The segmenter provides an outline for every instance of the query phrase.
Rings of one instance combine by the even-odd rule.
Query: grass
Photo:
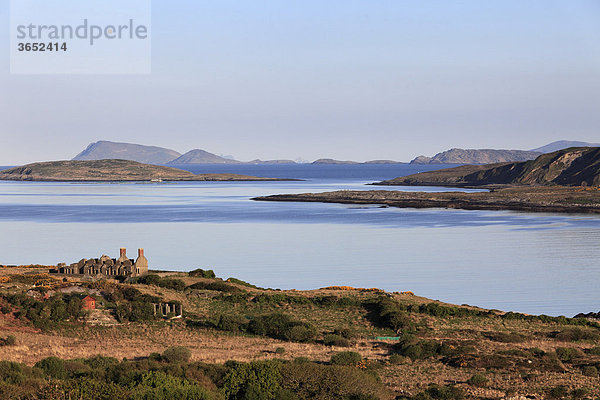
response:
[[[187,287],[200,282],[203,289],[180,290],[152,285],[133,285],[143,294],[162,297],[165,301],[178,301],[183,304],[186,316],[183,320],[125,323],[114,326],[66,325],[50,333],[39,332],[25,322],[6,314],[0,315],[0,337],[15,336],[15,346],[0,347],[0,359],[22,362],[31,365],[49,356],[71,359],[93,356],[100,353],[117,359],[143,357],[151,353],[162,354],[170,347],[186,347],[190,349],[190,360],[221,364],[231,359],[245,362],[274,359],[316,361],[326,364],[340,350],[358,353],[365,364],[380,366],[372,370],[387,387],[398,395],[416,395],[426,392],[428,383],[444,388],[451,382],[470,396],[502,397],[508,394],[548,396],[549,390],[567,382],[569,396],[575,397],[583,388],[591,388],[587,396],[600,396],[600,391],[595,383],[600,362],[600,341],[596,325],[570,319],[539,316],[507,315],[467,306],[453,306],[406,294],[393,294],[385,310],[399,310],[410,321],[400,330],[401,337],[408,330],[414,339],[407,340],[404,346],[421,346],[421,357],[414,347],[406,354],[391,342],[374,340],[374,336],[397,336],[395,329],[381,324],[371,305],[383,299],[377,291],[326,290],[304,291],[285,291],[265,290],[235,283],[171,273],[162,276],[171,279],[181,279]],[[254,335],[241,331],[236,333],[217,330],[206,324],[188,326],[187,321],[215,321],[222,315],[241,317],[248,321],[257,316],[279,312],[296,321],[313,326],[317,334],[315,341],[300,343]],[[28,290],[28,283],[0,283],[0,293]],[[238,288],[241,292],[233,293],[223,292],[220,285],[210,287],[210,281]],[[483,375],[488,380],[483,383],[477,375]],[[395,320],[383,319],[385,325]]]

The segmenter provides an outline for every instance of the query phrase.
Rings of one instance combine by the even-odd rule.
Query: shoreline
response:
[[[372,204],[403,208],[415,208],[419,209],[434,208],[499,211],[500,210],[530,212],[600,214],[600,191],[594,190],[586,190],[580,187],[560,187],[515,187],[495,188],[487,192],[470,193],[460,192],[409,192],[380,190],[358,191],[337,191],[320,193],[284,194],[256,197],[251,199],[257,201],[314,202],[346,204]]]

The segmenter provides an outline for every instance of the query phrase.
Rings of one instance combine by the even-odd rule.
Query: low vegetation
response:
[[[199,269],[190,273],[160,272],[119,283],[114,281],[75,281],[52,278],[38,271],[15,274],[8,267],[0,280],[0,351],[6,361],[0,362],[0,398],[55,399],[67,398],[164,399],[170,398],[195,399],[447,399],[534,396],[538,398],[597,398],[600,363],[600,325],[592,318],[536,316],[446,304],[414,296],[411,292],[387,293],[377,289],[358,289],[342,286],[309,291],[263,289],[236,279],[221,280],[211,270]],[[183,316],[173,319],[155,315],[155,304],[182,304]],[[83,309],[82,298],[89,293],[96,298],[96,312]],[[105,316],[109,325],[93,325],[94,317]],[[89,356],[101,352],[103,356]]]

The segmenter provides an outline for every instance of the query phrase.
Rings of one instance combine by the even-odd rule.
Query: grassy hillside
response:
[[[190,273],[158,273],[123,284],[115,281],[90,281],[48,276],[39,269],[0,268],[0,343],[0,392],[1,398],[66,398],[66,393],[73,398],[108,398],[107,392],[118,398],[307,399],[386,399],[401,398],[430,399],[493,398],[516,396],[589,398],[599,396],[598,373],[600,366],[600,325],[588,319],[527,315],[446,304],[402,292],[388,293],[375,289],[333,287],[310,291],[261,289],[237,279],[220,280],[207,270]],[[184,304],[184,318],[172,319],[154,316],[148,305],[159,300]],[[90,312],[82,311],[78,300],[87,293],[96,297],[100,309]]]
[[[471,165],[417,174],[385,181],[378,183],[384,185],[422,185],[455,186],[506,185],[578,185],[596,186],[600,185],[600,148],[571,148],[539,156],[534,160],[522,162],[494,164],[490,165]]]

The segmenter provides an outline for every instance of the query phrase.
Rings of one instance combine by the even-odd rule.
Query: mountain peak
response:
[[[152,164],[165,164],[182,155],[173,150],[155,146],[148,146],[136,144],[115,142],[105,140],[101,140],[90,144],[83,151],[72,159],[76,161],[111,159],[120,159]]]

